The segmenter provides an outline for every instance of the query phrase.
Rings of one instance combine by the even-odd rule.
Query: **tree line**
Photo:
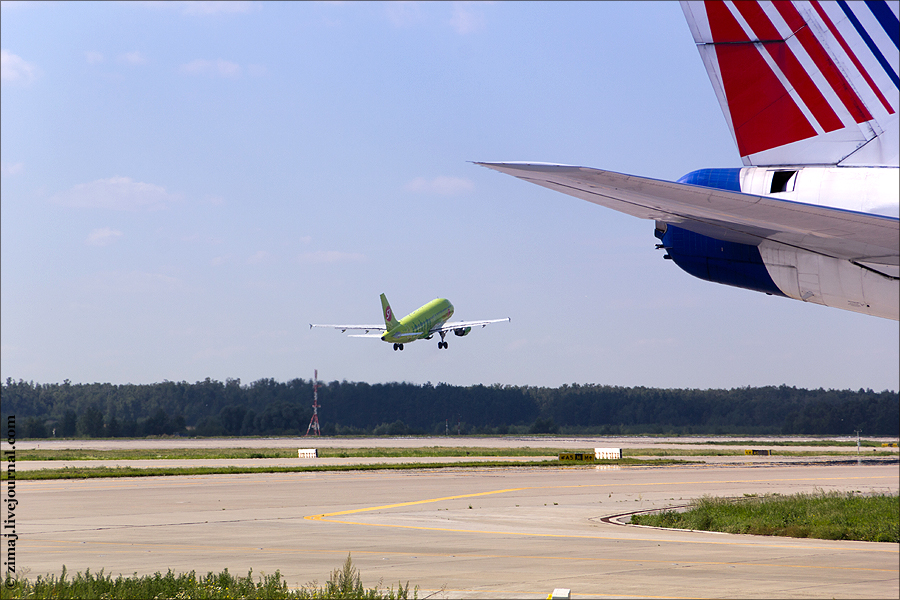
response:
[[[628,434],[765,434],[848,435],[858,430],[867,435],[900,436],[900,397],[894,391],[802,389],[788,386],[699,390],[571,384],[555,388],[501,385],[456,386],[441,384],[334,382],[318,384],[319,420],[323,435],[500,434],[546,433],[623,435]],[[245,385],[238,379],[115,385],[108,383],[74,384],[70,382],[41,384],[8,378],[0,391],[3,423],[11,415],[15,416],[18,438],[293,435],[306,434],[312,414],[313,380],[294,379],[284,382],[264,378]]]

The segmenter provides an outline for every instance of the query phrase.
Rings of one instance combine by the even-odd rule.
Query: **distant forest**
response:
[[[401,383],[370,384],[332,381],[318,384],[319,420],[323,435],[506,434],[543,433],[620,435],[625,434],[796,434],[819,435],[850,434],[859,429],[866,435],[900,435],[900,396],[892,391],[801,389],[789,386],[700,390],[572,384],[556,388],[491,385],[461,386]],[[2,385],[2,423],[13,414],[19,439],[93,437],[305,435],[312,415],[313,381],[300,379],[282,382],[264,378],[246,385],[236,379],[146,384],[38,384],[9,378]]]

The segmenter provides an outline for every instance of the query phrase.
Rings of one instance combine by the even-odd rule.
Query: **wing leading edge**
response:
[[[641,218],[671,223],[700,234],[738,243],[756,245],[766,239],[833,258],[896,266],[900,256],[900,221],[893,217],[850,211],[756,195],[666,181],[577,166],[519,163],[495,163],[479,162],[478,164],[550,189]]]

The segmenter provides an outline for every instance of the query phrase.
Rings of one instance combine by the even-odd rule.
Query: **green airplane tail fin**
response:
[[[382,293],[380,297],[383,311],[383,314],[387,331],[390,331],[396,327],[398,323],[398,321],[394,315],[386,296]]]

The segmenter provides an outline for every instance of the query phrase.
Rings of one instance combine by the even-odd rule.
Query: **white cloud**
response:
[[[298,262],[302,264],[327,264],[353,262],[364,262],[366,259],[365,255],[357,253],[349,253],[337,251],[318,251],[301,254],[298,258]]]
[[[5,82],[27,85],[31,83],[35,78],[37,74],[37,70],[35,66],[16,55],[3,48],[0,52],[0,79]]]
[[[395,2],[389,2],[384,5],[387,13],[387,16],[392,25],[399,28],[409,27],[424,21],[420,3],[407,1],[397,1]]]
[[[4,176],[13,176],[18,174],[24,171],[24,163],[19,162],[17,163],[4,163],[0,164],[0,172]]]
[[[240,76],[242,70],[239,64],[221,59],[214,61],[199,59],[182,65],[181,70],[183,73],[195,75],[217,75],[222,77],[235,78]]]
[[[210,1],[188,1],[179,3],[183,8],[183,14],[201,15],[247,13],[261,8],[260,4],[256,2],[236,0],[222,1],[208,0]]]
[[[126,177],[112,177],[74,186],[69,190],[53,197],[56,203],[65,206],[80,208],[103,208],[117,210],[153,210],[162,208],[179,199],[179,195],[170,193],[163,186],[140,182],[135,182]]]
[[[474,187],[473,183],[467,179],[444,176],[439,176],[430,180],[423,178],[417,178],[406,184],[405,189],[418,193],[433,193],[443,195],[457,195],[471,191]]]
[[[133,52],[126,53],[119,56],[117,60],[121,63],[137,66],[136,65],[146,64],[148,61],[146,57],[140,52],[136,51],[131,51]]]
[[[177,10],[183,14],[204,16],[209,15],[246,13],[261,10],[261,3],[243,0],[223,1],[212,0],[208,1],[163,1],[149,0],[145,1],[132,3],[145,7],[151,8]]]
[[[86,61],[90,64],[95,64],[102,63],[105,58],[103,54],[99,52],[95,51],[85,51],[85,57]]]
[[[106,227],[93,230],[89,235],[86,241],[86,245],[97,246],[108,246],[114,242],[124,234],[120,231],[111,229],[111,228]]]
[[[473,7],[478,3],[472,2],[453,2],[453,15],[450,20],[450,24],[457,33],[464,35],[483,29],[484,25],[484,16]]]
[[[429,17],[423,8],[437,5],[439,3],[430,3],[403,1],[385,2],[385,10],[388,19],[393,26],[399,28],[410,28],[429,23]],[[452,14],[448,22],[455,32],[461,35],[471,34],[484,28],[485,24],[485,18],[478,8],[483,2],[462,2],[452,2]]]

